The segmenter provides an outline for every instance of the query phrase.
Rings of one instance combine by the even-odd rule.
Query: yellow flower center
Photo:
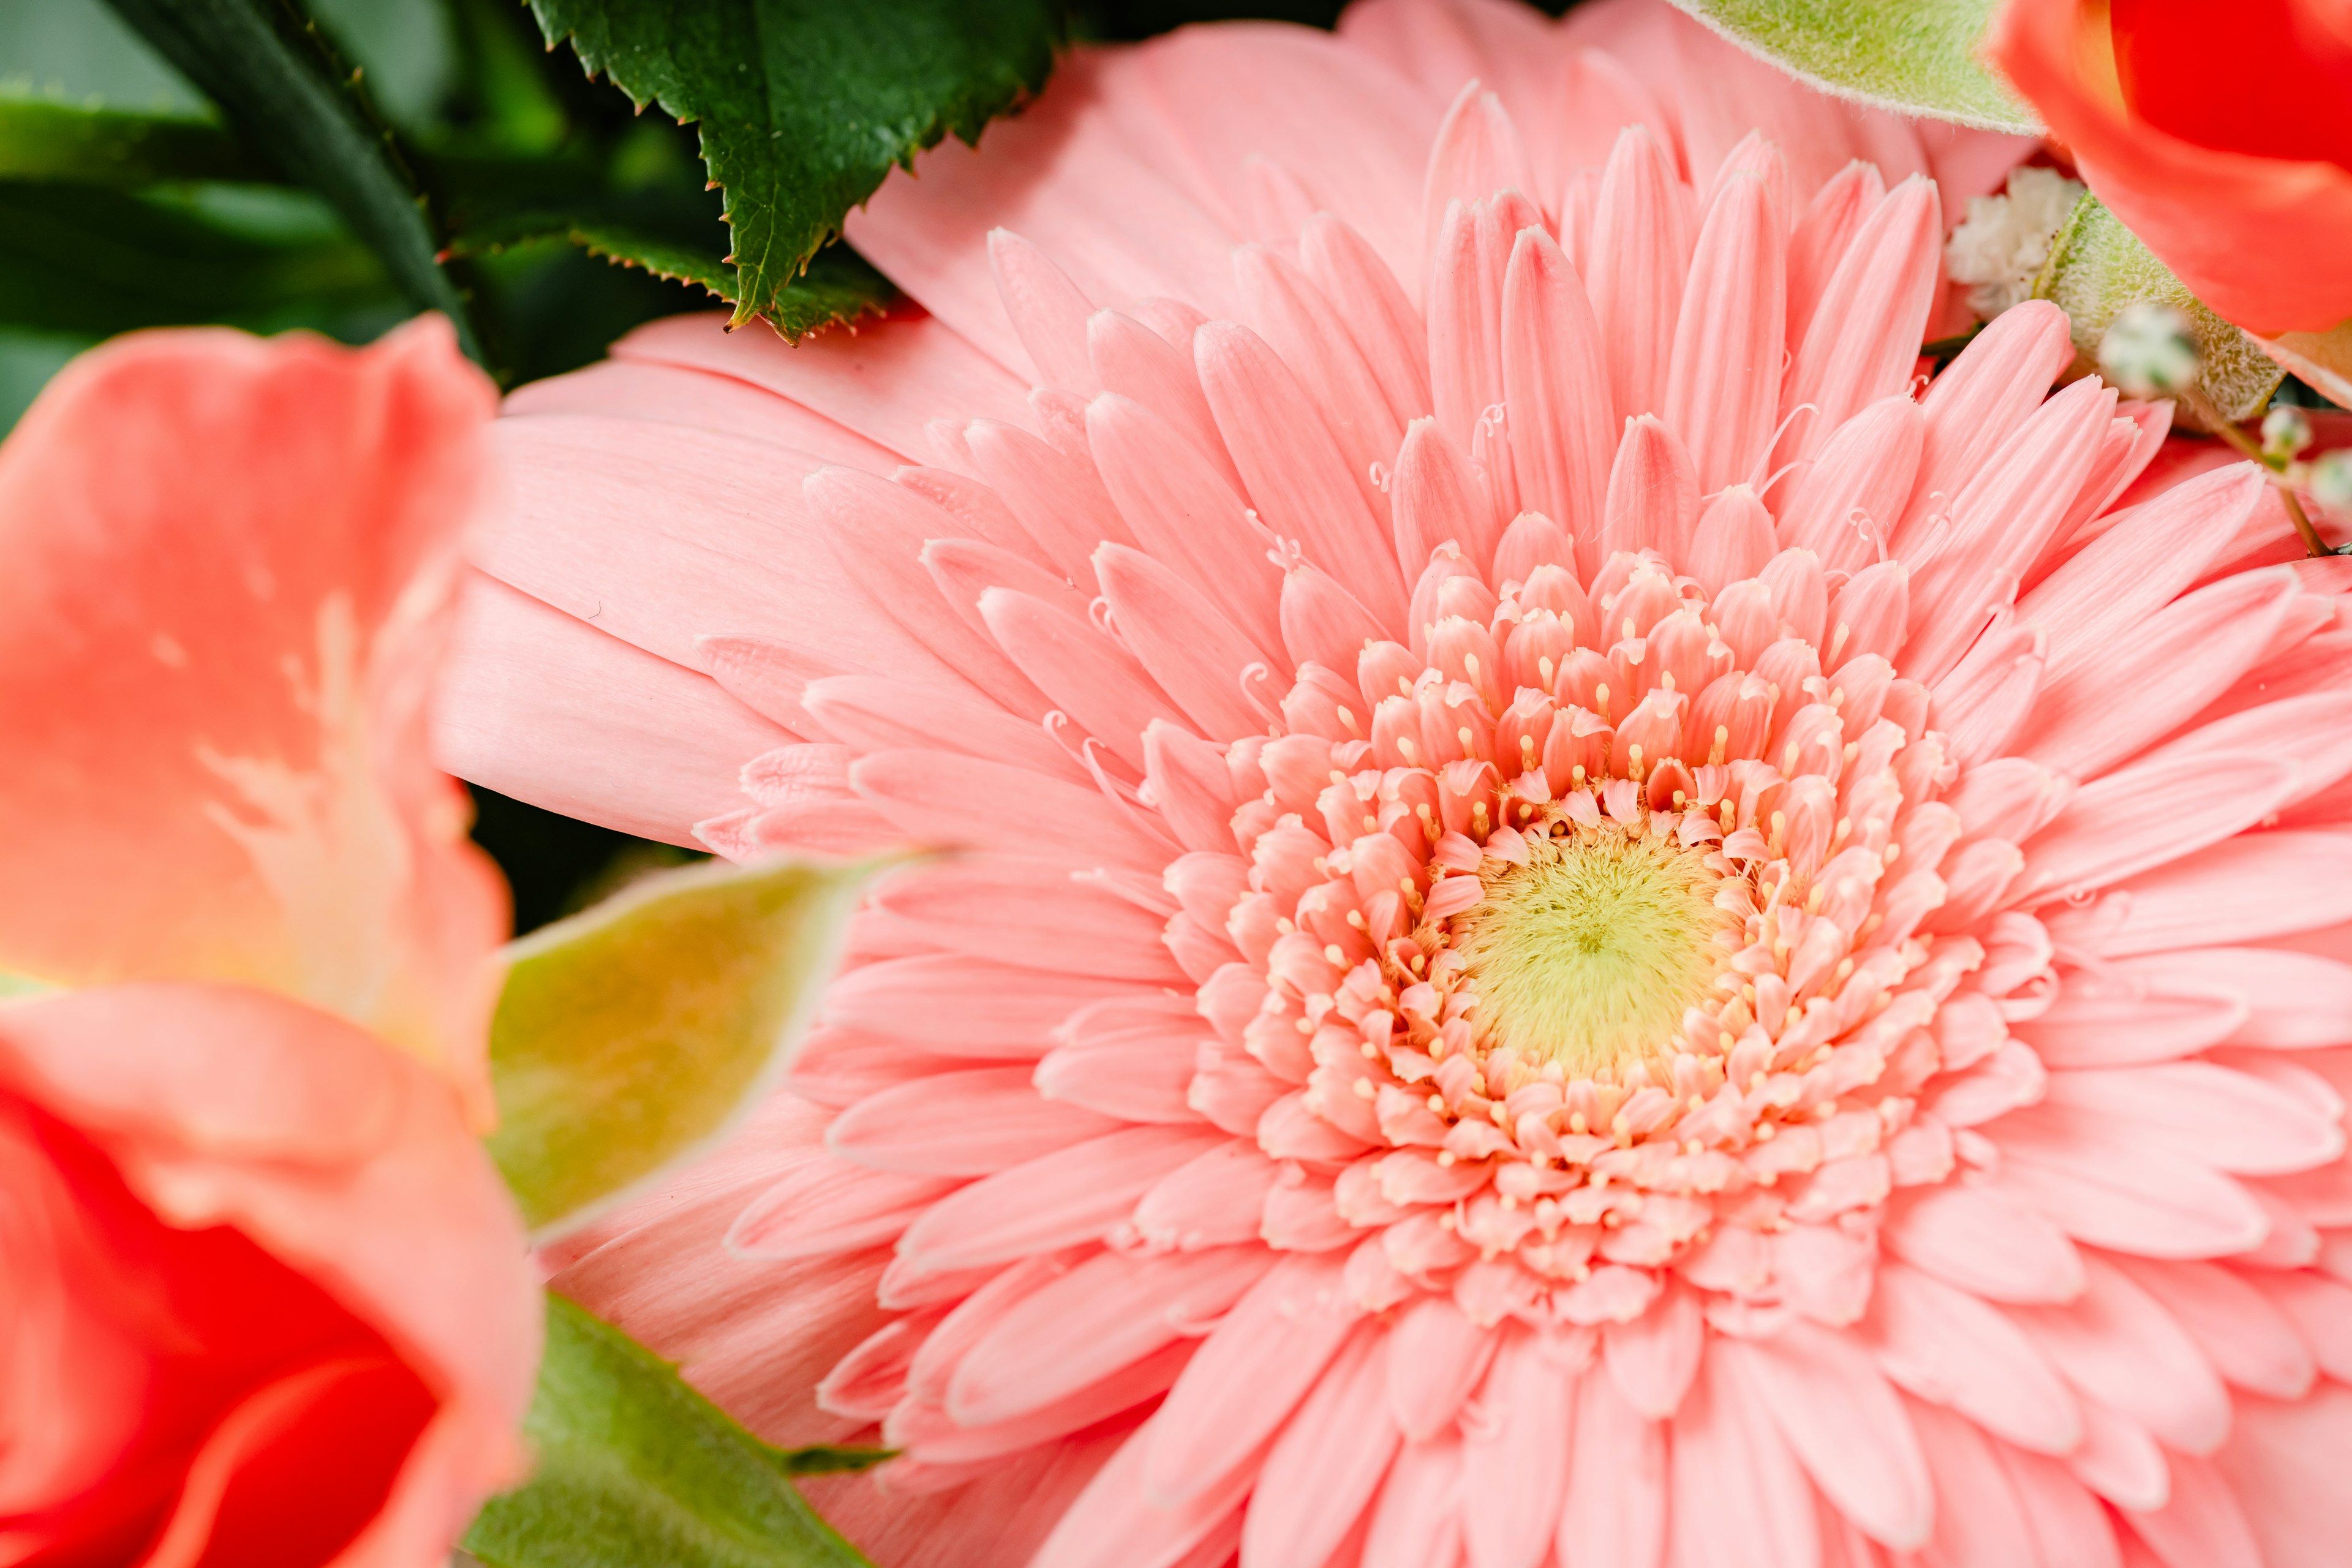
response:
[[[1509,1047],[1529,1064],[1551,1062],[1580,1078],[1662,1055],[1680,1031],[1685,1010],[1710,998],[1727,954],[1727,915],[1714,906],[1720,875],[1706,864],[1712,847],[1687,847],[1670,839],[1610,824],[1586,827],[1563,822],[1534,847],[1525,867],[1488,860],[1483,900],[1454,920],[1450,935],[1477,988],[1479,1029],[1488,1047]]]

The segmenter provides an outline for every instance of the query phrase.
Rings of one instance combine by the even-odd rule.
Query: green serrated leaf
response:
[[[408,313],[373,253],[351,238],[333,232],[270,237],[232,230],[183,206],[126,194],[76,185],[0,182],[0,324],[36,331],[102,336],[140,327],[222,321],[264,331],[307,325],[352,339],[370,336]]]
[[[117,13],[217,103],[245,143],[276,165],[289,179],[320,193],[381,260],[387,273],[416,308],[442,310],[451,318],[468,353],[483,357],[461,290],[437,258],[442,242],[422,192],[386,129],[372,111],[353,73],[344,68],[319,32],[289,0],[106,0]]]
[[[1874,106],[2000,132],[2039,133],[2042,128],[2032,110],[1978,56],[1977,49],[2000,0],[1675,0],[1675,4],[1725,37],[1824,90]]]
[[[567,1300],[548,1297],[546,1349],[524,1433],[536,1456],[535,1472],[525,1485],[489,1501],[462,1542],[467,1552],[494,1568],[867,1568],[867,1560],[823,1522],[789,1482],[806,1455],[845,1456],[849,1450],[782,1451],[758,1440],[685,1384],[672,1366]]]
[[[2205,395],[2226,418],[2242,421],[2262,410],[2284,378],[2284,371],[2244,332],[2210,311],[2095,195],[2082,196],[2053,238],[2050,255],[2034,284],[2034,297],[2053,301],[2068,314],[2074,342],[2082,358],[2095,367],[2101,341],[2119,312],[2136,301],[2153,300],[2181,310],[2198,342],[2202,366],[2199,378]]]
[[[710,863],[647,877],[603,904],[517,942],[491,1029],[491,1067],[500,1121],[488,1145],[529,1224],[541,1232],[571,1222],[719,1134],[782,1067],[808,1006],[831,967],[850,906],[877,863],[837,864],[784,861],[747,868]]]
[[[736,304],[737,274],[705,248],[605,219],[541,215],[510,220],[467,236],[456,247],[462,254],[496,254],[518,245],[559,238],[610,262],[696,287],[729,304]],[[803,274],[793,279],[772,296],[765,315],[778,332],[795,340],[826,326],[883,314],[898,296],[890,283],[853,250],[839,243],[819,252]]]
[[[1064,29],[1062,0],[719,0],[686,8],[660,0],[530,0],[550,44],[568,37],[590,73],[604,73],[639,105],[656,101],[676,118],[698,121],[709,177],[724,189],[737,273],[735,323],[781,311],[783,291],[892,168],[950,133],[974,142],[987,121],[1043,87]]]
[[[82,107],[44,100],[0,97],[0,179],[73,182],[127,189],[169,180],[257,181],[273,178],[271,172],[219,127],[203,120]]]

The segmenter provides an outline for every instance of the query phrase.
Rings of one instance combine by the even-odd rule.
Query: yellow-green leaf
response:
[[[1675,0],[1675,4],[1741,46],[1828,92],[1901,112],[1941,119],[1990,130],[2032,133],[2041,130],[2033,113],[1977,55],[1997,0]]]
[[[599,906],[517,942],[492,1027],[491,1066],[500,1120],[488,1145],[530,1225],[542,1232],[574,1220],[719,1134],[782,1068],[810,1005],[835,960],[840,932],[859,889],[877,865],[782,861],[743,869],[713,862],[647,878]]]
[[[2095,195],[2082,196],[2053,239],[2050,255],[2034,284],[2034,296],[2055,302],[2070,318],[2073,339],[2083,360],[2096,365],[2099,345],[2109,326],[2126,308],[2142,300],[2169,306],[2183,313],[2199,345],[2201,389],[2225,418],[2241,421],[2263,410],[2284,374],[2251,337],[2205,307]]]

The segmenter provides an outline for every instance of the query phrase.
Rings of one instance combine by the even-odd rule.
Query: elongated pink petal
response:
[[[1270,1447],[1255,1489],[1242,1542],[1241,1562],[1255,1568],[1283,1568],[1286,1564],[1321,1563],[1340,1544],[1371,1501],[1401,1440],[1383,1404],[1380,1353],[1384,1337],[1373,1324],[1360,1324]]]
[[[1155,1418],[1145,1464],[1145,1491],[1169,1508],[1209,1493],[1246,1465],[1255,1447],[1282,1424],[1347,1341],[1357,1314],[1339,1291],[1340,1262],[1332,1255],[1292,1255],[1257,1283],[1213,1331]]]
[[[1892,1380],[1917,1397],[1949,1406],[1995,1436],[2039,1452],[2064,1454],[2079,1442],[2083,1429],[2076,1402],[2063,1383],[2011,1320],[1979,1298],[1916,1268],[1896,1264],[1882,1268],[1877,1279],[1867,1331],[1880,1366]]]
[[[1737,481],[1760,482],[1775,425],[1786,319],[1785,250],[1769,185],[1764,180],[1738,177],[1724,184],[1710,207],[1693,252],[1690,276],[1679,310],[1664,407],[1665,420],[1688,445],[1699,488],[1707,493]]]
[[[1613,454],[1607,376],[1598,326],[1580,279],[1557,245],[1539,229],[1523,230],[1514,242],[1502,300],[1501,339],[1502,374],[1521,505],[1544,513],[1568,531],[1584,551],[1597,547],[1601,528],[1603,477]]]
[[[1936,1510],[1927,1468],[1902,1403],[1866,1359],[1866,1352],[1846,1337],[1800,1321],[1769,1339],[1749,1342],[1720,1342],[1709,1354],[1731,1359],[1759,1400],[1769,1408],[1784,1436],[1829,1500],[1869,1536],[1898,1551],[1926,1544]]]
[[[1465,1424],[1463,1454],[1465,1476],[1477,1478],[1477,1496],[1464,1512],[1464,1533],[1471,1568],[1535,1568],[1548,1555],[1560,1506],[1571,1437],[1577,1373],[1537,1333],[1522,1329],[1505,1336],[1478,1395],[1476,1418]]]
[[[1819,1537],[1810,1484],[1763,1402],[1726,1356],[1710,1353],[1671,1426],[1672,1561],[1676,1568],[1806,1568],[1818,1561]]]

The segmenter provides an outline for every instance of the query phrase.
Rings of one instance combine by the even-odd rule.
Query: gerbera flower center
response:
[[[1672,837],[1611,821],[1586,826],[1563,818],[1530,846],[1526,865],[1489,860],[1481,901],[1452,921],[1449,937],[1477,989],[1480,1029],[1490,1047],[1509,1047],[1529,1063],[1556,1063],[1573,1077],[1615,1071],[1668,1050],[1687,1009],[1709,998],[1727,956],[1723,939],[1728,918],[1714,902],[1722,874],[1709,865],[1713,846],[1685,846]]]

